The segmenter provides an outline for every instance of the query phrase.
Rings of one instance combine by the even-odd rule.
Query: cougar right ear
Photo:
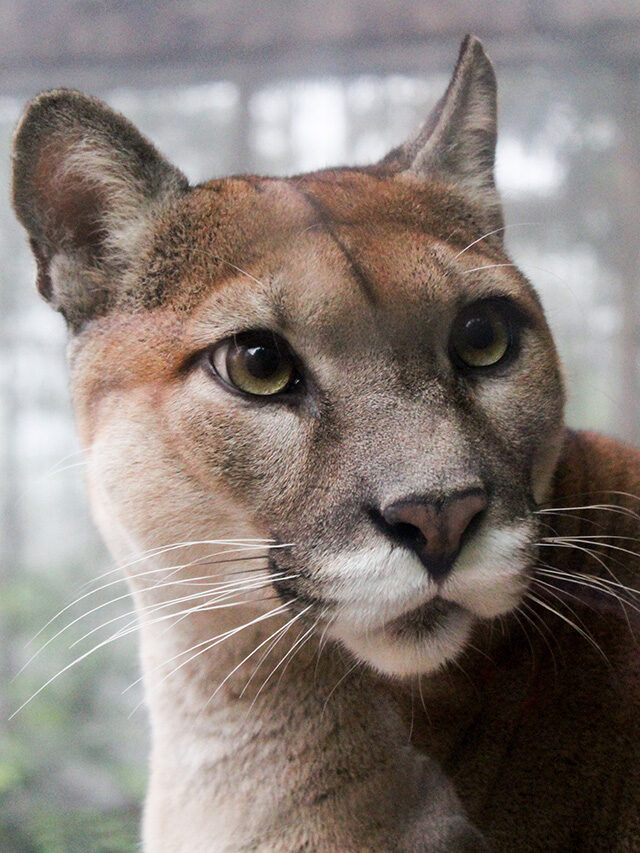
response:
[[[392,151],[381,161],[380,165],[395,172],[407,172],[427,180],[434,179],[443,181],[459,189],[482,213],[486,229],[500,232],[503,222],[500,201],[495,184],[494,172],[497,129],[497,91],[495,73],[480,41],[475,36],[467,36],[462,42],[458,59],[452,77],[445,93],[416,134],[402,145]]]
[[[186,191],[189,185],[183,175],[166,161],[132,124],[98,100],[70,90],[52,90],[41,95],[28,105],[15,133],[13,152],[13,203],[18,218],[27,230],[38,268],[37,287],[45,299],[63,314],[72,328],[77,328],[87,319],[107,310],[118,281],[132,260],[154,209],[167,200]]]

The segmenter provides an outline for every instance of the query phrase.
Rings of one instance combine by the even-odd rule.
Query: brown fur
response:
[[[374,167],[322,171],[289,179],[232,178],[192,188],[122,117],[74,92],[45,93],[29,107],[16,133],[14,204],[35,248],[41,292],[69,322],[73,398],[80,435],[88,451],[89,484],[95,517],[114,555],[124,562],[141,617],[141,653],[154,736],[144,838],[148,851],[275,850],[478,850],[484,847],[468,816],[496,850],[631,850],[638,841],[636,779],[638,685],[631,596],[571,540],[545,541],[552,530],[565,537],[592,531],[638,538],[634,497],[639,491],[637,453],[604,440],[565,432],[560,367],[538,297],[504,252],[493,168],[496,127],[495,75],[478,41],[466,39],[448,91],[418,134]],[[386,508],[408,500],[438,507],[467,491],[487,493],[487,506],[446,579],[436,582],[385,520]],[[285,339],[304,366],[304,391],[275,401],[246,398],[206,367],[210,347],[250,329],[268,329]],[[237,608],[182,611],[174,588],[153,583],[154,576],[202,585],[202,572],[222,570],[226,583],[257,564],[242,556],[228,566],[206,541],[257,538],[274,540],[262,589],[247,590]],[[448,338],[463,307],[488,299],[508,305],[519,343],[512,359],[483,372],[456,369]],[[314,619],[322,648],[302,643],[280,672],[283,648],[269,648],[269,634],[292,617],[311,638]],[[596,545],[622,585],[636,586],[636,557],[606,548]],[[633,513],[599,509],[542,515],[539,508],[601,503],[594,491]],[[128,565],[127,555],[179,542],[191,544]],[[209,649],[209,639],[246,623],[247,628]],[[265,587],[289,608],[270,615]],[[160,613],[175,616],[169,631],[149,618]],[[574,574],[571,578],[545,574],[544,563]],[[581,571],[601,577],[587,588]]]

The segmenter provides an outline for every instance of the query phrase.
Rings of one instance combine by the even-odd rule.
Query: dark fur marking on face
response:
[[[359,264],[343,241],[338,237],[330,223],[328,213],[320,201],[299,186],[295,186],[300,195],[302,195],[314,211],[318,217],[318,223],[338,247],[347,261],[351,274],[360,287],[368,303],[375,306],[377,300],[374,288]]]

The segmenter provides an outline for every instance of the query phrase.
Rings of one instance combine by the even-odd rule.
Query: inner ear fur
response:
[[[27,230],[38,269],[37,285],[40,292],[74,327],[107,308],[118,278],[131,262],[150,217],[157,206],[186,191],[189,186],[184,176],[164,159],[130,122],[98,100],[71,90],[52,90],[41,95],[28,105],[15,133],[13,152],[13,203],[18,218]]]
[[[494,173],[497,132],[497,85],[493,67],[481,43],[476,37],[469,35],[463,40],[453,75],[445,93],[415,135],[402,145],[392,151],[382,160],[380,165],[395,172],[406,172],[431,180],[435,179],[452,185],[462,193],[482,215],[482,225],[490,230],[503,229],[503,220],[500,199],[496,189]],[[502,239],[500,230],[494,239]]]

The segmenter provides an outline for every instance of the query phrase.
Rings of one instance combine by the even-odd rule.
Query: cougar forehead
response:
[[[265,327],[279,330],[293,344],[316,349],[318,356],[340,351],[341,358],[364,359],[381,350],[389,367],[393,351],[420,359],[420,370],[405,369],[401,380],[407,385],[422,382],[434,333],[441,338],[459,305],[487,295],[505,295],[519,302],[540,328],[546,345],[548,334],[536,294],[489,238],[465,251],[475,233],[466,206],[450,192],[403,177],[380,178],[366,173],[346,171],[288,180],[260,179],[227,179],[196,188],[162,212],[119,293],[117,309],[90,324],[73,344],[76,400],[92,401],[113,389],[174,380],[191,353],[243,328]],[[366,378],[370,393],[375,388],[376,372],[370,369]]]

